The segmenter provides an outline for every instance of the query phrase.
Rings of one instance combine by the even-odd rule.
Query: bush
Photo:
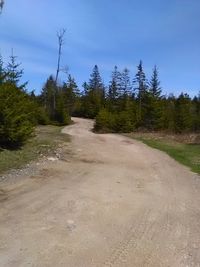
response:
[[[105,109],[102,109],[98,114],[96,117],[94,129],[97,131],[106,132],[110,132],[114,131],[115,119],[115,115],[114,115]]]
[[[37,106],[36,109],[36,123],[40,125],[48,125],[50,122],[47,114],[44,108],[39,106]]]
[[[116,115],[115,130],[117,132],[122,132],[126,133],[131,132],[134,130],[134,124],[132,116],[127,111],[123,111],[119,113],[117,117]]]
[[[108,111],[105,109],[101,110],[100,111],[96,117],[94,129],[99,132],[123,132],[125,133],[130,132],[134,130],[134,121],[132,117],[129,113],[125,111],[117,113],[112,113]]]
[[[29,98],[27,94],[19,89],[13,84],[9,83],[5,83],[0,86],[0,146],[19,146],[25,142],[30,136],[33,130],[35,122],[35,111],[33,102]]]

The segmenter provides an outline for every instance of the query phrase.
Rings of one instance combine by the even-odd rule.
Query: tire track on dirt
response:
[[[115,265],[117,263],[124,262],[126,259],[129,252],[130,254],[130,250],[132,250],[136,248],[138,244],[137,240],[141,239],[147,230],[148,225],[147,224],[147,219],[151,211],[147,210],[148,211],[144,212],[137,224],[134,223],[130,228],[126,234],[125,238],[119,243],[117,247],[113,249],[113,251],[106,261],[102,265],[106,267],[111,267]]]

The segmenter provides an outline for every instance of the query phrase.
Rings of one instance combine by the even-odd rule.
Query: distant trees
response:
[[[95,130],[103,132],[126,132],[140,129],[148,131],[163,130],[179,133],[193,131],[200,131],[200,95],[195,97],[192,100],[188,95],[183,93],[176,97],[172,95],[166,96],[162,95],[162,90],[160,84],[159,75],[157,66],[154,66],[150,80],[148,81],[145,74],[142,61],[140,61],[132,84],[130,83],[129,70],[125,68],[121,73],[115,65],[107,91],[104,95],[104,101],[102,98],[100,106],[98,101],[92,101],[93,105],[86,104],[81,115],[92,118],[96,118],[95,123]],[[85,97],[88,96],[90,86],[86,82],[84,85],[84,95],[82,105],[85,105]],[[89,111],[90,116],[87,115]]]
[[[88,82],[84,82],[82,91],[81,93],[74,78],[69,74],[66,80],[63,84],[57,84],[53,76],[49,77],[38,97],[40,104],[44,109],[47,115],[49,123],[62,124],[66,124],[70,123],[70,116],[77,116],[89,118],[95,118],[95,130],[102,132],[128,132],[136,130],[154,131],[161,130],[177,133],[195,131],[200,131],[200,94],[192,99],[188,95],[183,93],[176,97],[172,95],[167,96],[163,95],[157,66],[153,66],[151,78],[147,80],[142,61],[140,61],[138,67],[132,83],[131,81],[130,72],[126,67],[121,72],[116,65],[111,74],[111,78],[107,87],[104,84],[97,64],[93,68]],[[42,117],[38,117],[38,121],[45,121],[42,111]],[[54,94],[56,101],[56,108],[54,111]],[[0,77],[4,75],[0,70]]]

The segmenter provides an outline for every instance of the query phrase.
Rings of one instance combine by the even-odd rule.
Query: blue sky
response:
[[[63,48],[62,65],[68,67],[70,72],[75,78],[79,85],[88,80],[93,66],[98,64],[103,80],[107,83],[115,64],[121,69],[128,67],[133,78],[140,59],[142,59],[147,78],[151,76],[152,69],[155,64],[159,67],[159,75],[164,93],[173,93],[178,94],[183,91],[188,93],[192,96],[198,93],[200,89],[200,15],[200,0],[88,0],[6,0],[3,12],[0,16],[0,52],[6,62],[13,48],[24,70],[24,80],[29,80],[28,90],[36,89],[37,94],[41,89],[42,85],[50,74],[55,74],[57,57],[57,43],[56,32],[62,28],[66,28],[65,43]],[[63,74],[62,79],[66,79]]]

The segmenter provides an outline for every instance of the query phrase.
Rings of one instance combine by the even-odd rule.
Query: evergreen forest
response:
[[[130,70],[126,68],[120,70],[115,65],[108,84],[104,84],[98,66],[95,65],[88,80],[84,82],[82,88],[79,88],[73,76],[68,74],[65,81],[61,82],[56,81],[54,76],[50,75],[44,84],[39,95],[35,95],[34,91],[30,92],[26,91],[27,83],[21,83],[23,71],[15,56],[11,55],[7,64],[0,57],[0,147],[13,147],[22,145],[34,132],[34,127],[39,124],[67,125],[71,123],[71,117],[76,116],[86,118],[95,119],[94,130],[98,132],[124,132],[122,133],[137,131],[166,131],[172,133],[179,133],[200,132],[200,95],[191,98],[187,93],[183,92],[178,96],[174,96],[173,94],[163,95],[157,66],[153,66],[151,78],[146,76],[142,61],[139,62],[134,78],[130,76]]]

